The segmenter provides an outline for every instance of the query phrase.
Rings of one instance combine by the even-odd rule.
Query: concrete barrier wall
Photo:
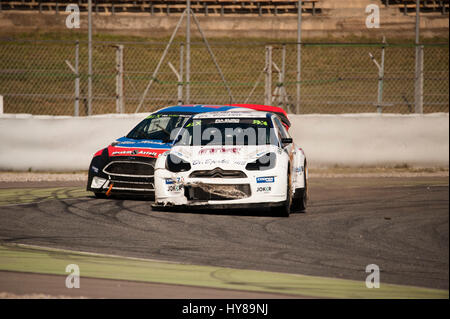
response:
[[[346,115],[291,115],[290,118],[293,123],[291,132],[297,144],[304,148],[312,166],[332,166],[336,165],[351,166],[392,166],[406,164],[417,167],[448,167],[449,161],[449,117],[448,113],[424,115],[388,115],[368,114]]]
[[[98,150],[106,146],[118,138],[125,135],[138,123],[144,118],[145,114],[135,115],[111,115],[87,117],[38,116],[24,115],[8,115],[0,116],[0,170],[44,170],[55,171],[78,170],[87,170],[93,154]]]
[[[310,167],[331,166],[390,166],[407,164],[411,166],[430,167],[448,167],[449,159],[449,114],[411,115],[395,115],[359,114],[357,115],[290,115],[292,126],[291,133],[296,143],[302,147],[306,152]],[[0,170],[38,170],[61,171],[86,170],[94,153],[118,138],[127,134],[147,114],[125,115],[106,115],[80,118],[0,114]]]
[[[411,15],[406,16],[397,9],[381,7],[381,25],[379,29],[374,28],[368,29],[365,24],[367,16],[365,12],[365,6],[347,7],[339,7],[339,1],[333,0],[329,6],[324,6],[324,13],[316,16],[304,15],[302,25],[302,39],[328,38],[336,38],[339,42],[342,37],[357,37],[381,39],[384,34],[389,40],[408,37],[413,40],[415,33],[415,17]],[[294,40],[297,36],[297,19],[296,15],[286,16],[282,15],[276,16],[266,15],[261,17],[257,16],[208,16],[198,15],[198,19],[203,31],[208,38],[263,38],[286,39]],[[179,19],[178,15],[158,15],[152,16],[144,14],[120,13],[115,15],[103,14],[94,15],[93,26],[95,32],[122,35],[144,36],[154,38],[163,38],[171,35]],[[56,14],[41,14],[37,12],[3,11],[0,15],[0,29],[13,33],[34,32],[52,32],[67,31],[65,24],[67,13]],[[448,37],[449,20],[447,16],[437,13],[430,16],[424,14],[421,19],[421,38]],[[81,31],[87,31],[87,13],[81,12]],[[192,26],[192,36],[200,37],[197,27]],[[184,35],[184,28],[180,28],[179,35]]]

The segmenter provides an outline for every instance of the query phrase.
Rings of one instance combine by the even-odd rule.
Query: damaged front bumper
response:
[[[278,176],[267,176],[267,173],[260,173],[257,175],[251,175],[245,178],[235,178],[231,179],[221,178],[189,178],[185,173],[172,174],[165,170],[155,171],[155,202],[152,207],[185,207],[208,208],[257,208],[259,203],[263,207],[272,207],[281,206],[285,203],[286,197],[286,187],[281,185],[286,185],[287,178]]]

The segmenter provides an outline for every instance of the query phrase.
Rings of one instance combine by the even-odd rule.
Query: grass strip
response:
[[[324,298],[418,298],[433,299],[450,297],[448,291],[425,288],[387,284],[382,283],[379,289],[367,289],[364,280],[359,281],[280,273],[219,267],[194,265],[94,254],[22,245],[2,245],[0,249],[0,270],[62,275],[68,275],[65,271],[67,264],[77,264],[80,269],[80,282],[82,286],[83,277],[111,279],[170,284],[262,292],[277,293]]]

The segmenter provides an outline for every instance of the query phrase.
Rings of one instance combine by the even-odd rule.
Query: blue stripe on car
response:
[[[157,112],[157,114],[164,113],[175,112],[179,113],[177,112],[184,113],[182,112],[197,113],[201,113],[219,111],[227,111],[237,107],[227,106],[218,106],[216,107],[212,105],[211,106],[205,105],[195,105],[193,106],[173,106],[165,108],[164,109]]]

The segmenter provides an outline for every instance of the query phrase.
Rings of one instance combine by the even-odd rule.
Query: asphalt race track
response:
[[[367,275],[365,269],[368,264],[377,264],[381,270],[381,282],[444,289],[449,290],[449,196],[448,177],[416,177],[412,178],[310,178],[310,205],[306,213],[296,213],[287,218],[274,217],[267,211],[222,211],[188,212],[152,211],[149,200],[99,199],[83,192],[83,183],[57,184],[48,182],[27,184],[0,183],[0,191],[8,191],[7,196],[0,197],[0,244],[13,243],[29,244],[73,250],[180,262],[201,265],[209,265],[351,279],[364,281]]]

